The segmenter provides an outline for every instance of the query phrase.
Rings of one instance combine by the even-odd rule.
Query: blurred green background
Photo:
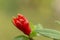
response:
[[[38,24],[39,23],[43,25],[44,27],[53,29],[58,30],[60,30],[60,26],[59,28],[60,25],[54,22],[57,18],[59,21],[59,18],[54,14],[56,14],[54,8],[53,10],[52,3],[56,0],[0,0],[0,40],[13,40],[13,38],[19,35],[24,34],[16,28],[12,23],[12,16],[16,16],[19,12],[20,13],[24,15],[28,18],[28,20],[33,22],[33,24]],[[42,37],[34,37],[35,40],[52,40],[52,39],[41,36]]]

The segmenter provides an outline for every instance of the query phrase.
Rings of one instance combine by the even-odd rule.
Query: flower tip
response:
[[[19,12],[17,15],[21,15]]]
[[[19,13],[17,15],[22,17],[23,15]]]
[[[13,21],[17,19],[17,18],[13,16],[12,19]]]
[[[17,18],[13,16],[12,18],[14,19]]]

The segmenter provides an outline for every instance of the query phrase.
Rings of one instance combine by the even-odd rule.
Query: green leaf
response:
[[[19,36],[18,36],[13,39],[15,40],[29,40],[29,38],[23,35]]]
[[[60,39],[52,39],[55,40],[60,40]]]
[[[39,30],[43,29],[43,26],[40,24],[39,24],[35,25],[36,30],[35,28],[36,31],[38,29]]]
[[[32,30],[32,34],[31,32],[30,36],[33,37],[41,35],[37,33],[36,30],[37,29],[43,29],[43,28],[41,24],[33,25],[31,22],[30,25]]]
[[[47,28],[40,30],[36,30],[36,32],[37,32],[41,35],[51,38],[56,39],[60,39],[60,31],[53,30],[51,29],[45,29]]]

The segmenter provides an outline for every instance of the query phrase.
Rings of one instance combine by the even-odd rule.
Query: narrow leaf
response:
[[[58,31],[50,29],[44,29],[42,30],[36,30],[36,32],[37,32],[41,35],[51,38],[56,39],[60,39],[60,31]]]
[[[52,39],[55,40],[60,40],[60,39]]]
[[[43,29],[43,26],[40,24],[35,25],[36,29],[35,30],[37,29],[41,29],[39,30]]]
[[[29,40],[29,38],[23,35],[19,36],[18,36],[13,39],[15,40]]]

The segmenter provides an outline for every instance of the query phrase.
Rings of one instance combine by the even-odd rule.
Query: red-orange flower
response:
[[[20,30],[24,33],[24,34],[29,35],[31,31],[28,20],[26,19],[27,18],[22,15],[23,14],[18,14],[18,17],[15,18],[14,16],[13,20],[13,24]]]

